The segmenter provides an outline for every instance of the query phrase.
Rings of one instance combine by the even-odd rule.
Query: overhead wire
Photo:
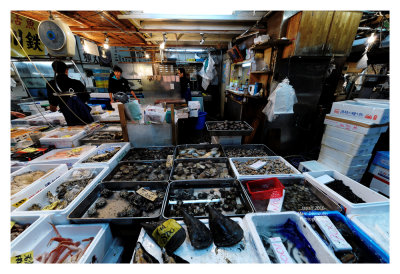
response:
[[[19,45],[26,56],[31,64],[33,65],[35,69],[50,87],[63,103],[75,117],[79,119],[80,121],[86,125],[88,125],[89,124],[84,121],[73,111],[71,109],[62,98],[49,82],[47,80],[32,61],[29,56],[26,52],[22,45],[20,44],[19,40],[16,36],[12,29],[11,28],[11,32],[18,44]]]

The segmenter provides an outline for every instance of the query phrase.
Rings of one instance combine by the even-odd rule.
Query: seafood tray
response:
[[[65,131],[58,130],[54,132],[52,132],[39,139],[41,145],[45,145],[48,146],[53,145],[57,148],[68,148],[75,147],[79,146],[80,141],[86,134],[86,132],[82,130],[82,131],[73,130],[69,131],[65,130]]]
[[[79,241],[83,248],[83,250],[87,247],[87,248],[79,259],[73,263],[88,263],[101,262],[107,251],[112,241],[112,236],[109,224],[89,224],[69,225],[54,225],[62,238],[69,238],[74,242]],[[21,254],[32,251],[35,259],[34,263],[40,263],[37,259],[41,254],[48,253],[55,249],[58,246],[59,242],[53,240],[49,246],[48,244],[51,239],[58,236],[51,225],[52,221],[51,215],[39,220],[35,227],[34,227],[17,241],[11,245],[11,256],[15,256]],[[60,254],[60,260],[67,251],[66,251]],[[70,255],[64,263],[68,262]],[[85,239],[89,239],[89,241],[81,241]]]
[[[373,209],[365,214],[352,214],[346,215],[349,219],[372,239],[389,255],[390,240],[389,233],[390,226],[389,205]]]
[[[389,263],[389,255],[364,232],[352,223],[348,218],[336,211],[322,211],[320,212],[305,212],[303,215],[316,232],[318,233],[326,245],[331,248],[328,240],[315,222],[314,217],[317,216],[327,216],[335,226],[346,241],[353,249],[350,251],[343,251],[337,253],[332,249],[338,259],[343,263]]]
[[[191,245],[186,226],[183,221],[177,221],[186,231],[186,238],[182,245],[173,253],[192,264],[216,264],[239,263],[245,264],[258,263],[270,263],[267,257],[260,255],[254,243],[254,236],[249,231],[246,225],[241,218],[232,218],[232,220],[238,223],[242,228],[244,232],[244,239],[236,245],[229,247],[216,247],[214,243],[209,247],[205,249],[199,250],[194,249]],[[158,246],[142,228],[137,241],[141,243],[145,250],[157,259],[161,263],[163,263],[161,250]],[[201,219],[200,221],[204,223],[208,227],[209,219]],[[131,262],[132,264],[135,253],[134,252]]]
[[[180,181],[207,180],[226,179],[235,178],[235,175],[227,159],[225,158],[215,158],[213,159],[180,159],[174,160],[173,168],[171,172],[170,181]],[[196,165],[196,171],[189,167],[191,165]],[[218,169],[219,164],[223,165],[221,172]],[[179,165],[182,164],[183,171],[179,171],[181,166]],[[202,176],[206,171],[210,174]],[[192,174],[188,175],[191,171],[189,170],[192,169]],[[182,178],[183,174],[187,177]],[[198,168],[198,164],[202,166]],[[198,173],[201,176],[197,176]],[[182,174],[177,175],[181,172]]]
[[[246,136],[250,135],[253,131],[253,129],[247,122],[243,121],[207,121],[206,124],[207,130],[210,134],[212,136]],[[217,126],[226,123],[228,123],[228,127],[229,127],[229,123],[239,123],[243,125],[243,126],[240,130],[236,129],[228,130],[230,129],[216,129]]]
[[[163,205],[164,206],[167,192],[168,182],[163,182],[151,182],[139,183],[135,182],[101,183],[96,186],[71,212],[68,217],[68,220],[73,223],[102,223],[127,224],[131,224],[138,220],[143,221],[153,220],[158,219],[161,215]],[[96,205],[105,193],[109,192],[103,189],[107,189],[113,192],[111,197],[114,202],[112,209],[117,213],[124,210],[131,203],[124,199],[116,196],[124,190],[129,193],[133,193],[142,187],[147,190],[157,193],[163,193],[162,198],[158,197],[156,201],[160,202],[160,206],[150,211],[143,210],[140,214],[142,216],[130,217],[120,217],[114,216],[106,217],[105,215],[101,216],[91,217],[88,216],[88,211],[95,209]],[[142,197],[133,202],[149,205],[154,203],[145,199]],[[107,207],[98,209],[104,211],[99,214],[106,214]],[[140,196],[137,193],[136,196]]]
[[[241,145],[223,145],[223,149],[225,153],[226,157],[230,158],[235,157],[259,157],[272,156],[276,156],[276,154],[266,146],[262,144],[243,144]]]
[[[183,219],[180,213],[176,211],[178,201],[182,201],[184,209],[186,207],[187,212],[198,218],[206,218],[208,214],[205,208],[206,203],[214,204],[216,209],[218,207],[225,216],[234,217],[243,217],[245,214],[254,212],[254,211],[247,195],[238,181],[231,179],[227,180],[201,181],[175,181],[169,184],[167,199],[165,201],[165,205],[162,214],[164,218]],[[190,208],[184,206],[185,203],[190,205],[197,201],[198,206],[196,207],[191,206]],[[224,208],[224,204],[228,205],[226,210]],[[231,190],[235,190],[234,194]]]
[[[110,173],[106,178],[104,178],[103,182],[137,182],[160,181],[168,181],[171,173],[171,169],[166,166],[167,161],[159,160],[154,161],[146,161],[124,162],[120,162]],[[115,178],[116,176],[120,176],[120,178]]]
[[[38,222],[39,224],[39,218],[40,220],[46,217],[44,216],[14,216],[12,217],[11,218],[11,223],[12,225],[11,232],[15,234],[11,236],[11,245],[13,245],[18,242],[21,238],[35,227]],[[16,229],[16,225],[17,227],[18,225],[22,227],[20,229]],[[14,225],[12,224],[15,223]]]
[[[11,159],[14,160],[20,161],[24,161],[26,162],[31,161],[39,157],[52,150],[54,148],[41,147],[37,148],[37,147],[32,146],[23,149],[19,149],[13,153],[11,155]]]
[[[374,207],[389,205],[389,200],[385,197],[357,182],[351,179],[336,171],[323,171],[321,172],[310,172],[304,173],[305,180],[306,180],[319,189],[342,207],[343,207],[346,214],[362,213],[366,213],[374,209]],[[341,180],[344,185],[348,187],[358,199],[361,199],[365,202],[359,202],[355,203],[350,201],[332,189],[321,183],[315,179],[323,175],[327,175],[337,180]]]
[[[92,167],[103,166],[107,166],[112,170],[121,160],[129,150],[131,144],[127,142],[122,143],[109,143],[101,145],[95,150],[91,152],[79,160],[74,165],[74,167],[84,167],[88,166]]]
[[[54,214],[55,219],[54,220],[58,222],[65,222],[68,214],[86,195],[86,193],[90,192],[97,184],[108,173],[108,167],[88,168],[73,168],[59,178],[36,195],[13,211],[11,215],[26,215],[28,216],[35,215]],[[64,206],[62,209],[52,209],[52,207],[57,208],[57,206]],[[41,205],[33,208],[36,210],[28,210],[35,205]],[[48,210],[42,210],[44,206],[49,206]],[[67,200],[67,205],[62,203]],[[58,193],[61,193],[59,197]]]
[[[281,183],[285,186],[282,207],[280,211],[282,212],[289,211],[296,211],[296,212],[313,210],[314,211],[329,210],[342,212],[342,208],[334,201],[330,197],[326,195],[317,188],[308,182],[301,179],[279,179]],[[252,205],[255,212],[268,212],[267,210],[270,200],[253,200],[249,194],[246,187],[244,187],[245,183],[250,180],[241,180],[241,183],[247,193]]]
[[[298,213],[294,212],[283,212],[279,213],[254,213],[248,214],[244,217],[244,221],[254,238],[254,242],[257,250],[261,256],[273,261],[275,260],[272,250],[268,247],[270,246],[266,239],[272,236],[275,237],[274,233],[277,229],[282,227],[289,222],[291,225],[295,224],[297,231],[296,243],[283,239],[283,243],[291,258],[296,263],[301,263],[308,260],[304,260],[304,254],[307,249],[309,254],[315,252],[314,260],[315,258],[318,263],[339,263],[339,261],[334,254],[324,243],[308,222]],[[289,229],[285,235],[293,235]],[[302,245],[307,247],[300,249],[297,247]],[[266,246],[269,248],[267,252]]]
[[[18,192],[11,196],[11,211],[15,210],[20,204],[25,199],[30,199],[38,193],[43,189],[52,183],[69,170],[65,164],[57,165],[41,165],[37,164],[35,165],[30,165],[22,168],[15,172],[10,175],[12,179],[20,175],[25,174],[28,172],[42,171],[46,173],[35,181],[30,184]]]
[[[226,157],[221,145],[219,144],[188,144],[184,145],[177,145],[174,154],[174,159],[186,159],[211,158],[215,158]]]
[[[71,168],[73,164],[74,164],[89,153],[95,150],[97,146],[79,146],[81,147],[73,148],[55,149],[35,159],[30,163],[35,164],[67,164],[68,168]]]
[[[167,156],[170,155],[174,155],[175,146],[153,146],[153,147],[137,148],[138,147],[131,148],[127,154],[121,161],[140,161],[161,160],[167,160]]]
[[[303,178],[303,174],[302,174],[288,162],[283,158],[279,156],[269,156],[265,157],[247,157],[229,158],[230,164],[234,172],[236,177],[241,180],[260,179],[275,177],[279,179],[286,178],[293,178],[291,179],[299,178]],[[234,163],[234,162],[244,163],[250,161],[258,162],[256,160],[265,161],[277,161],[277,163],[281,164],[284,171],[280,170],[276,172],[292,172],[287,174],[283,173],[270,173],[260,174],[262,169],[258,171],[254,171],[254,175],[247,174],[243,174],[239,173],[238,168]],[[247,169],[250,171],[250,168]]]
[[[109,143],[124,142],[123,138],[122,131],[96,131],[91,134],[91,135],[84,137],[86,138],[81,139],[81,144],[101,145],[101,144],[105,143]]]

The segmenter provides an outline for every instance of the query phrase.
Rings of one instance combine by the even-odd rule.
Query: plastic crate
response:
[[[80,140],[81,139],[86,135],[86,131],[55,131],[39,139],[41,144],[46,146],[53,145],[57,148],[68,148],[75,147],[79,146]],[[64,136],[71,136],[69,137],[62,137]],[[58,136],[56,137],[50,137],[52,136]]]
[[[249,181],[246,182],[246,186],[251,196],[254,200],[264,200],[272,198],[278,198],[282,197],[284,188],[285,188],[279,180],[278,178],[267,178],[269,179],[264,179]]]
[[[68,168],[71,168],[73,164],[74,164],[80,159],[89,153],[96,149],[96,146],[79,146],[81,147],[73,148],[55,149],[33,160],[32,159],[32,164],[67,164]],[[73,157],[68,157],[54,159],[55,155],[57,154],[61,155],[67,152],[74,150],[79,150],[77,149],[81,149],[80,154]]]

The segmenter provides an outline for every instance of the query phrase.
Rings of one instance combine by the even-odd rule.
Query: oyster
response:
[[[140,242],[137,242],[135,249],[135,253],[133,261],[133,263],[159,263],[159,261],[146,251]]]
[[[191,244],[195,249],[203,249],[209,247],[212,243],[213,242],[211,233],[210,231],[204,223],[195,218],[189,214],[184,210],[182,210],[183,218],[185,224],[186,224]]]
[[[207,208],[209,212],[209,226],[213,237],[214,243],[217,247],[225,247],[232,246],[240,242],[243,238],[244,232],[240,225],[234,221],[227,217],[222,214],[212,207],[208,205]]]

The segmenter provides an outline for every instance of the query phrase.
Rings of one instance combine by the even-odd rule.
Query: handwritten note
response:
[[[11,257],[11,263],[14,264],[33,264],[33,251],[31,251],[15,256]]]
[[[352,248],[349,243],[345,240],[341,234],[332,222],[328,216],[315,216],[314,219],[317,224],[321,230],[328,239],[332,247],[335,251],[347,251],[352,250]]]
[[[147,190],[142,187],[141,189],[140,187],[140,189],[136,191],[136,193],[145,198],[151,201],[153,201],[157,198],[157,194],[152,192],[152,191]]]
[[[286,249],[282,242],[281,238],[279,237],[271,237],[273,238],[269,238],[269,239],[271,246],[272,249],[279,263],[288,264],[294,263]]]

